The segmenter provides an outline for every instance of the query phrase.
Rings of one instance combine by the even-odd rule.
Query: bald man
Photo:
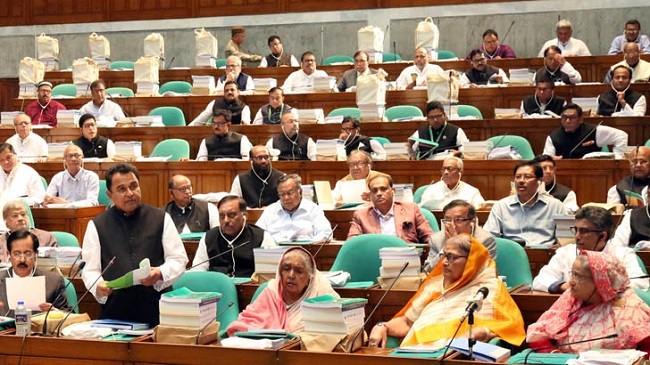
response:
[[[638,44],[634,42],[629,42],[624,45],[623,59],[624,60],[612,66],[608,72],[603,82],[608,84],[611,83],[613,76],[613,70],[622,65],[628,67],[632,70],[632,75],[631,82],[635,82],[639,81],[644,82],[649,80],[650,76],[650,63],[640,58],[641,50]]]
[[[174,223],[179,234],[184,233],[201,232],[205,232],[212,228],[219,226],[219,215],[218,210],[214,204],[205,201],[193,199],[193,191],[190,179],[183,175],[175,175],[168,181],[168,190],[172,200],[164,207],[164,211],[170,215]]]
[[[650,148],[646,147],[639,147],[632,152],[630,159],[630,165],[631,175],[624,177],[614,186],[610,188],[607,194],[607,204],[613,204],[622,203],[628,208],[634,208],[638,206],[636,199],[629,199],[629,192],[641,195],[643,189],[650,184]]]
[[[414,64],[405,68],[398,77],[396,81],[397,88],[401,90],[408,89],[412,89],[417,86],[426,86],[426,78],[427,74],[442,73],[446,72],[438,65],[429,63],[430,59],[429,54],[423,46],[414,50]]]
[[[52,204],[70,204],[75,207],[85,207],[98,205],[99,183],[99,177],[95,172],[83,169],[83,162],[84,154],[79,146],[72,144],[66,147],[64,151],[64,166],[65,170],[58,173],[53,177],[47,189],[46,195],[43,204],[46,207]]]

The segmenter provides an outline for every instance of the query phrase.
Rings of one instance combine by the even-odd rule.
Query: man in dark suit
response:
[[[10,234],[7,240],[7,251],[10,258],[11,268],[6,270],[0,271],[0,306],[2,306],[3,314],[12,317],[14,316],[13,310],[9,311],[10,305],[7,301],[6,282],[8,278],[45,276],[45,287],[46,297],[44,303],[39,304],[38,309],[41,311],[46,311],[52,306],[57,309],[66,310],[71,310],[65,294],[65,287],[63,278],[61,275],[36,268],[36,258],[39,245],[38,236],[27,230],[19,230]]]
[[[371,233],[391,235],[399,237],[408,243],[421,243],[428,242],[433,233],[432,229],[416,203],[394,202],[394,191],[392,177],[381,175],[369,180],[368,184],[372,206],[355,211],[347,239],[358,235]]]
[[[378,72],[376,69],[372,69],[368,67],[369,63],[369,58],[368,54],[364,51],[359,50],[353,55],[354,61],[354,69],[349,70],[344,73],[343,77],[339,81],[337,85],[339,91],[347,91],[345,90],[352,87],[356,87],[358,75],[366,75],[375,74]]]

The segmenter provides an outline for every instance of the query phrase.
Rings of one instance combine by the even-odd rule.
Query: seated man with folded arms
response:
[[[429,63],[430,60],[428,51],[423,46],[414,50],[414,64],[405,68],[400,74],[396,80],[396,85],[398,90],[411,89],[417,86],[426,86],[427,81],[426,78],[427,74],[442,73],[446,72],[441,67],[435,64]]]
[[[249,106],[239,99],[239,91],[237,87],[237,83],[233,81],[226,81],[224,88],[224,95],[222,98],[218,98],[208,103],[206,109],[197,116],[188,126],[194,126],[209,125],[217,110],[227,110],[231,113],[230,121],[235,125],[251,123],[250,110]]]
[[[534,157],[533,161],[540,165],[544,173],[542,180],[544,184],[544,191],[549,195],[554,197],[562,202],[569,213],[570,214],[574,214],[579,208],[577,201],[576,193],[568,187],[557,182],[556,175],[556,164],[554,159],[548,155],[543,154]]]
[[[572,265],[576,258],[578,252],[584,250],[605,252],[615,257],[625,265],[628,276],[632,278],[644,275],[642,270],[638,263],[636,253],[628,247],[621,247],[609,240],[614,230],[614,222],[612,214],[603,208],[589,206],[579,210],[576,214],[574,226],[570,228],[574,234],[575,242],[558,248],[548,264],[543,267],[533,281],[533,289],[557,294],[565,292],[569,287],[569,279]],[[649,286],[648,279],[638,279],[630,281],[631,287],[643,290],[647,290]]]
[[[444,159],[441,171],[441,180],[431,185],[422,193],[421,204],[429,209],[440,209],[445,206],[453,200],[460,199],[466,201],[474,207],[474,209],[479,209],[484,200],[479,190],[461,180],[463,169],[463,160],[455,156],[451,156]]]
[[[634,208],[639,206],[639,200],[631,197],[632,194],[641,194],[643,189],[650,184],[650,147],[638,146],[632,152],[630,158],[630,165],[631,175],[625,177],[618,181],[616,185],[611,187],[608,191],[607,196],[607,204],[622,204],[629,208]]]
[[[646,206],[642,206],[626,211],[625,215],[617,228],[611,244],[622,247],[634,247],[640,249],[646,250],[650,248],[650,217],[647,205],[650,204],[650,189],[646,186],[644,195]]]
[[[507,84],[509,79],[503,69],[488,65],[487,59],[485,55],[485,51],[480,49],[475,49],[470,52],[470,60],[472,67],[465,72],[460,78],[461,86],[466,87],[474,88],[479,85],[498,84]]]
[[[80,109],[81,114],[92,114],[96,120],[100,121],[103,126],[114,127],[117,121],[126,117],[125,114],[120,105],[110,100],[106,100],[106,87],[103,80],[99,79],[92,82],[90,86],[92,100],[85,104]]]
[[[3,199],[7,200],[12,199],[22,199],[30,206],[34,206],[42,203],[45,195],[45,188],[40,176],[36,170],[30,166],[19,162],[13,146],[7,142],[0,144],[0,187],[2,187]]]
[[[115,145],[113,141],[105,137],[100,136],[98,133],[96,120],[94,116],[90,114],[83,114],[79,120],[79,124],[81,136],[71,142],[82,149],[85,158],[113,158],[115,155]]]
[[[255,271],[253,248],[271,248],[277,246],[270,234],[252,223],[246,223],[247,216],[246,209],[246,204],[243,199],[233,195],[229,195],[221,199],[218,204],[219,225],[209,230],[199,243],[196,255],[192,264],[194,271],[215,271],[224,273],[232,277],[250,277]],[[232,253],[225,253],[230,249]]]
[[[218,78],[216,89],[218,91],[224,91],[225,84],[229,81],[235,82],[239,91],[251,91],[255,89],[253,80],[251,76],[241,71],[242,65],[242,60],[238,56],[230,55],[226,61],[226,72]]]
[[[344,92],[351,88],[356,87],[357,81],[358,76],[363,75],[367,75],[376,74],[378,70],[369,68],[369,56],[364,50],[360,50],[355,53],[353,57],[354,61],[354,68],[345,72],[342,77],[338,82],[337,87],[339,91]]]
[[[396,236],[409,243],[423,243],[428,242],[433,233],[432,229],[416,203],[394,201],[394,190],[392,178],[388,176],[378,176],[369,180],[368,184],[372,206],[355,211],[347,238],[365,234],[382,234]]]
[[[196,160],[199,161],[205,161],[223,158],[238,159],[248,160],[250,151],[252,146],[248,138],[244,135],[230,130],[231,122],[231,114],[229,110],[214,110],[214,116],[212,117],[213,135],[203,139],[200,145]]]
[[[0,306],[5,314],[11,317],[15,316],[14,310],[9,311],[9,306],[6,285],[8,278],[45,276],[45,302],[39,305],[39,310],[44,312],[52,308],[66,311],[71,309],[65,294],[65,286],[63,278],[60,274],[39,269],[36,264],[38,248],[40,246],[38,237],[34,234],[26,230],[19,230],[12,233],[7,240],[7,248],[3,252],[7,251],[11,264],[11,268],[0,271]]]
[[[493,236],[478,225],[478,221],[474,207],[465,200],[457,199],[452,201],[443,208],[444,219],[442,219],[443,226],[441,231],[433,233],[431,237],[429,254],[423,268],[424,272],[428,273],[434,268],[441,257],[440,252],[446,240],[452,237],[462,234],[467,234],[472,236],[484,246],[488,251],[492,259],[496,259],[497,255],[497,250],[496,241]]]
[[[524,246],[537,246],[554,244],[556,240],[555,236],[556,226],[552,216],[559,214],[567,214],[567,210],[559,200],[544,194],[540,194],[538,189],[543,175],[543,170],[538,164],[532,161],[521,161],[514,167],[514,179],[516,194],[499,200],[493,207],[483,228],[496,237],[501,237],[515,241]]]
[[[262,58],[259,66],[260,68],[271,67],[301,67],[297,60],[292,54],[284,52],[283,46],[280,37],[276,35],[273,35],[268,38],[267,43],[271,52],[270,54]]]
[[[274,87],[269,90],[269,103],[262,106],[257,112],[253,121],[253,125],[281,124],[281,120],[284,115],[293,111],[293,108],[289,105],[284,103],[284,91],[279,87]]]
[[[278,201],[279,199],[277,188],[280,178],[286,174],[273,168],[270,154],[267,148],[261,145],[257,145],[251,149],[251,169],[237,175],[233,181],[231,188],[230,194],[238,196],[242,198],[246,201],[246,205],[251,208],[262,208]]]
[[[443,104],[435,100],[426,104],[426,114],[428,125],[419,129],[413,133],[412,138],[424,140],[437,144],[437,146],[418,141],[408,140],[409,146],[416,160],[435,159],[435,154],[447,151],[462,151],[464,143],[469,141],[462,128],[454,124],[448,123]]]
[[[555,87],[555,83],[549,78],[543,76],[537,81],[535,94],[524,97],[520,107],[520,112],[524,117],[529,116],[540,116],[542,115],[557,117],[561,114],[563,106],[567,103],[563,97],[555,95],[554,91]]]
[[[563,85],[567,85],[580,83],[582,80],[580,73],[563,57],[560,49],[554,45],[550,45],[544,52],[544,67],[538,69],[535,75],[535,80],[536,82],[541,79],[549,79],[556,84]]]
[[[332,197],[335,204],[340,205],[347,202],[343,201],[343,189],[344,182],[348,181],[366,179],[366,187],[370,180],[377,176],[390,176],[383,173],[372,170],[372,158],[368,153],[362,150],[354,150],[349,154],[347,162],[349,170],[349,174],[337,181],[336,185],[332,191]],[[362,194],[361,200],[370,201],[370,195],[367,191]]]
[[[315,55],[312,52],[308,51],[301,55],[301,69],[293,72],[287,77],[282,87],[283,90],[287,92],[313,92],[313,79],[316,77],[328,77],[328,75],[325,71],[317,70]]]
[[[359,118],[347,116],[343,118],[341,126],[341,132],[339,136],[339,140],[343,140],[343,144],[347,157],[355,150],[362,150],[370,154],[374,160],[386,160],[386,152],[380,142],[368,136],[361,135]]]
[[[29,215],[24,203],[19,200],[13,200],[6,203],[3,208],[3,219],[7,229],[8,230],[0,235],[0,262],[6,263],[8,258],[7,253],[7,237],[13,232],[24,230],[28,230],[32,233],[37,236],[41,247],[57,247],[58,243],[55,237],[50,232],[33,227],[30,228],[30,224]]]
[[[99,176],[94,172],[83,168],[83,160],[84,156],[80,148],[73,144],[66,147],[64,151],[64,170],[54,175],[48,187],[43,204],[46,207],[51,204],[72,204],[73,207],[86,207],[98,205],[99,183]]]
[[[281,177],[278,183],[278,193],[280,200],[266,207],[256,224],[270,234],[276,242],[297,241],[324,241],[331,238],[332,231],[331,226],[322,209],[312,201],[307,200],[302,197],[301,177],[296,174],[289,174]]]
[[[619,65],[612,70],[612,82],[602,94],[598,98],[598,109],[597,114],[604,116],[644,116],[646,112],[646,97],[641,93],[630,89],[632,70],[624,65]]]
[[[12,145],[20,161],[27,163],[44,162],[48,155],[48,146],[46,141],[39,135],[33,132],[32,128],[32,124],[29,116],[25,114],[20,114],[15,117],[13,121],[16,133],[5,141]]]
[[[307,160],[316,161],[317,150],[316,145],[312,138],[306,135],[299,133],[299,119],[294,113],[287,113],[282,116],[281,125],[281,133],[268,140],[266,146],[269,151],[280,160],[287,160],[291,161],[298,160]]]
[[[583,112],[581,107],[576,104],[567,104],[562,109],[560,117],[561,126],[551,132],[546,140],[543,153],[551,156],[555,159],[581,158],[588,153],[602,151],[602,146],[613,145],[613,149],[615,158],[620,159],[624,158],[623,148],[628,144],[628,135],[624,131],[611,127],[603,125],[595,125],[583,122]]]
[[[608,84],[611,83],[614,69],[619,66],[626,66],[633,70],[631,82],[647,82],[650,78],[650,62],[644,60],[640,58],[641,52],[638,43],[630,42],[632,43],[626,43],[624,47],[623,59],[624,60],[612,66],[608,72],[603,82]]]
[[[189,178],[183,175],[173,175],[168,182],[168,190],[172,199],[168,204],[162,209],[170,215],[174,223],[179,234],[195,232],[205,232],[219,225],[218,215],[218,211],[214,204],[201,200],[194,199],[191,181]]]

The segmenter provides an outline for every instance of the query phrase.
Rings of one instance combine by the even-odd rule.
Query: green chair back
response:
[[[603,145],[601,148],[601,152],[610,152],[609,147],[607,145]]]
[[[217,68],[225,68],[226,64],[227,64],[227,60],[225,59],[218,59],[217,58],[216,63]]]
[[[160,142],[155,146],[151,154],[151,157],[161,157],[172,156],[168,161],[178,161],[182,158],[190,158],[190,147],[189,143],[185,140],[181,139],[168,139]]]
[[[495,238],[497,246],[497,255],[496,264],[499,276],[506,276],[506,282],[508,287],[513,287],[520,284],[532,284],[532,280],[533,280],[528,257],[523,247],[517,243],[508,239],[498,237]]]
[[[506,135],[504,136],[497,136],[491,137],[487,140],[499,145],[494,145],[493,148],[506,146],[510,145],[517,148],[523,160],[532,160],[535,156],[531,146],[528,140],[523,137],[514,135]]]
[[[645,147],[650,147],[650,139],[648,139],[645,143]]]
[[[47,191],[48,185],[47,180],[42,176],[40,176],[40,178],[45,190]]]
[[[166,126],[185,126],[186,124],[185,118],[183,112],[180,108],[176,107],[166,106],[153,108],[149,113],[150,116],[158,115],[162,116],[163,124]]]
[[[72,84],[64,83],[65,84],[60,84],[53,87],[52,92],[52,97],[61,96],[63,96],[76,97],[77,91],[76,85]]]
[[[30,228],[35,228],[35,224],[32,212],[30,207],[28,203],[23,199],[21,199],[21,201],[23,204],[27,212],[29,220]]]
[[[424,192],[430,185],[425,185],[420,187],[414,192],[413,197],[415,203],[420,204],[421,202],[422,196]]]
[[[78,240],[76,236],[67,232],[55,231],[51,231],[52,234],[55,238],[59,245],[59,246],[64,247],[80,247],[79,241]]]
[[[134,91],[130,89],[125,87],[113,87],[106,89],[106,94],[111,96],[112,97],[119,95],[123,97],[133,97],[135,96]]]
[[[388,121],[392,121],[396,119],[406,118],[413,117],[422,117],[423,115],[422,111],[418,108],[414,106],[408,105],[398,105],[400,106],[395,106],[388,108],[385,112],[385,116]]]
[[[110,65],[110,70],[134,70],[134,64],[136,64],[132,61],[112,61]]]
[[[179,93],[185,93],[189,94],[192,86],[189,82],[183,81],[169,81],[160,86],[159,93],[162,94],[168,91]]]
[[[436,218],[434,214],[430,211],[429,210],[422,207],[420,207],[420,210],[428,222],[434,232],[439,232],[440,228]]]
[[[459,116],[462,117],[471,116],[475,117],[479,119],[483,119],[483,117],[481,111],[477,108],[471,105],[458,105],[458,109],[457,111]]]
[[[638,289],[634,289],[636,293],[646,304],[650,306],[650,292],[644,290]]]
[[[365,234],[353,237],[346,241],[341,248],[332,266],[331,271],[341,270],[350,273],[351,277],[350,281],[358,282],[361,281],[370,281],[377,283],[381,261],[379,257],[379,249],[383,247],[408,247],[408,244],[398,237],[379,234]]]
[[[255,302],[255,301],[262,292],[268,285],[268,281],[266,282],[265,282],[260,285],[259,286],[254,293],[251,300],[251,303]]]
[[[101,205],[105,205],[107,207],[113,203],[106,193],[107,189],[106,180],[101,179],[103,180],[99,180],[99,186],[98,203]]]
[[[639,265],[641,268],[642,272],[646,275],[648,274],[647,269],[644,262],[643,261],[638,255],[636,255],[637,261]]]
[[[438,50],[438,60],[444,60],[455,59],[458,57],[452,51],[446,50]]]
[[[219,313],[221,315],[217,319],[221,324],[219,334],[224,335],[228,326],[238,318],[239,311],[239,307],[236,287],[232,279],[223,273],[211,271],[190,271],[184,273],[173,285],[174,289],[185,287],[196,292],[220,292],[222,296],[218,303],[217,310],[215,314]],[[226,309],[232,300],[233,304],[230,308]]]
[[[395,53],[385,52],[382,56],[382,62],[390,62],[401,61],[402,59],[400,55]]]
[[[77,305],[78,298],[77,297],[76,290],[74,285],[68,285],[69,281],[68,279],[64,277],[64,284],[66,288],[66,294],[68,305],[72,308],[74,308],[74,313],[78,314],[79,313],[79,309]]]
[[[374,136],[370,138],[374,140],[375,140],[381,144],[383,146],[388,143],[392,143],[391,142],[388,138],[384,137],[376,136]]]
[[[349,63],[354,64],[354,60],[353,57],[345,55],[336,55],[334,56],[330,56],[326,58],[323,62],[323,65],[326,66],[334,64],[343,63]]]
[[[359,108],[355,107],[344,107],[342,108],[338,108],[333,110],[327,115],[328,117],[341,116],[345,117],[347,116],[354,117],[360,119],[361,117]]]

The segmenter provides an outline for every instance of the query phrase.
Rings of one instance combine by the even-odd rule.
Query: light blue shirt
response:
[[[94,172],[81,168],[73,178],[67,170],[57,173],[52,179],[47,189],[47,196],[60,197],[68,201],[72,202],[75,207],[85,207],[98,205],[99,183],[99,176]]]
[[[264,211],[256,223],[256,225],[269,233],[277,243],[295,240],[304,240],[315,241],[324,240],[328,238],[332,232],[331,226],[324,213],[321,207],[308,200],[301,199],[301,203],[296,210],[290,213],[283,208],[280,200],[268,206]]]
[[[615,37],[612,42],[609,50],[608,55],[614,55],[619,53],[623,51],[624,46],[627,42],[625,35],[620,35]],[[640,34],[635,41],[639,46],[641,53],[650,53],[650,40],[647,35]]]

